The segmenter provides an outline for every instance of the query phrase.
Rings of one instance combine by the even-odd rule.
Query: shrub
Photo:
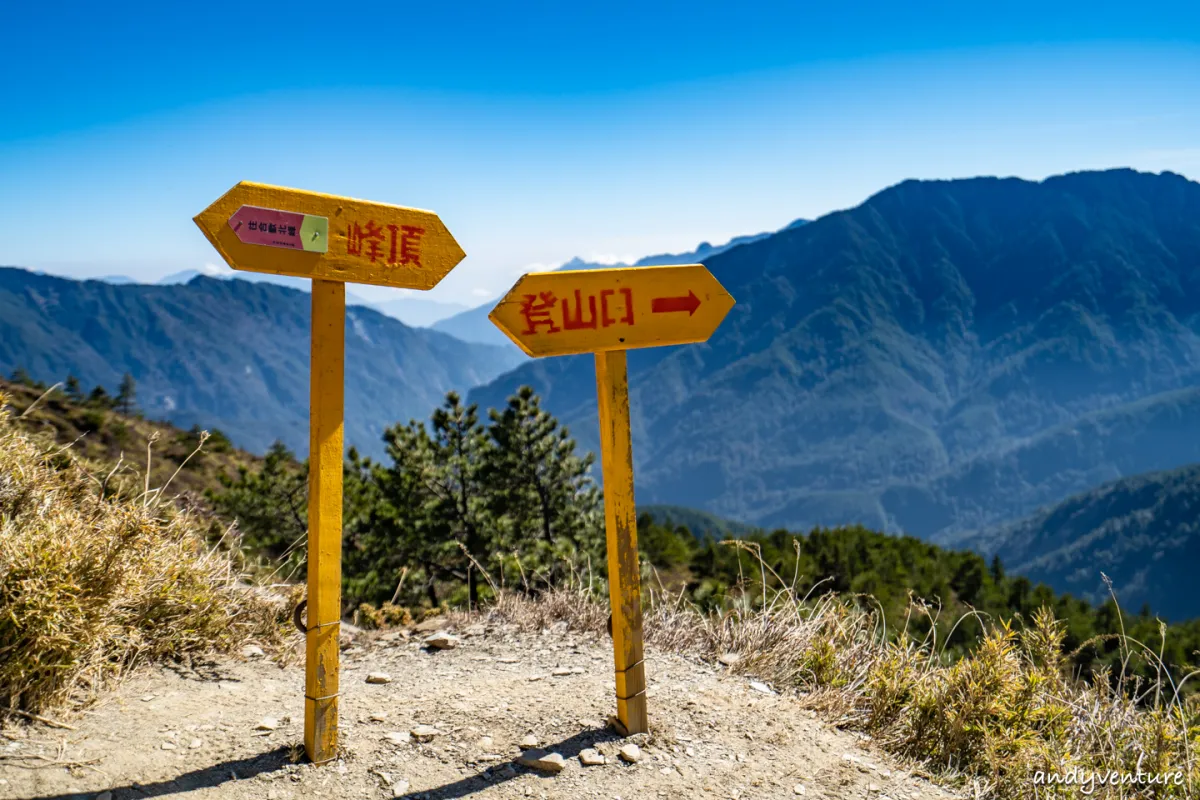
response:
[[[85,700],[104,684],[140,662],[174,658],[198,651],[228,650],[251,638],[273,644],[281,634],[279,614],[283,606],[239,587],[228,557],[207,549],[194,519],[142,500],[106,500],[96,495],[86,473],[78,465],[63,469],[0,413],[0,706],[35,713],[69,699]]]

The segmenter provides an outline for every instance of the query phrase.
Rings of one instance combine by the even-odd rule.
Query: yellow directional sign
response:
[[[525,274],[489,314],[492,321],[531,357],[593,352],[595,360],[605,503],[607,555],[618,718],[627,733],[648,732],[641,601],[626,349],[700,342],[708,340],[735,302],[703,265],[682,265]]]
[[[326,280],[425,290],[432,288],[464,258],[464,252],[434,212],[242,181],[197,216],[194,220],[229,265],[234,269]]]
[[[344,383],[345,282],[354,282],[415,289],[432,289],[465,255],[435,213],[242,181],[194,219],[224,259],[235,269],[312,278],[312,325],[310,387],[310,429],[307,554],[305,719],[304,740],[307,755],[314,763],[329,763],[338,753],[339,639],[342,612],[341,569],[344,451],[343,431]]]
[[[532,356],[562,355],[701,342],[710,338],[735,301],[703,265],[686,265],[530,273],[523,276],[493,310],[489,318],[526,353]]]

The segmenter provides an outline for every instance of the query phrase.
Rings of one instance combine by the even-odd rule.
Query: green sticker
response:
[[[324,253],[328,251],[328,218],[320,216],[305,215],[299,230],[302,246],[305,251]]]

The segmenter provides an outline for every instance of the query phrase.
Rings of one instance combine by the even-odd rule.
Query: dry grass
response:
[[[60,449],[48,451],[15,426],[7,414],[0,409],[0,708],[36,714],[68,700],[87,700],[99,688],[140,662],[183,657],[195,653],[232,648],[252,637],[269,644],[279,637],[279,605],[239,587],[228,556],[207,548],[193,517],[158,502],[153,490],[136,499],[102,498],[95,479]]]
[[[841,727],[866,732],[882,747],[942,779],[968,786],[980,798],[1122,797],[1189,798],[1200,792],[1193,754],[1200,741],[1196,703],[1181,701],[1168,675],[1161,673],[1157,685],[1139,686],[1119,676],[1100,675],[1087,682],[1071,678],[1065,667],[1062,624],[1045,610],[1020,634],[1003,625],[991,625],[972,655],[950,661],[934,641],[885,636],[881,612],[859,599],[827,595],[814,601],[784,591],[762,610],[706,614],[671,598],[653,597],[645,612],[645,636],[650,646],[709,659],[730,652],[741,656],[734,669],[797,693],[802,703]],[[604,635],[608,605],[585,589],[558,589],[531,600],[513,593],[502,595],[486,614],[529,631],[559,624]],[[1164,776],[1179,771],[1181,783],[1103,786],[1097,776],[1091,786],[1033,785],[1036,773],[1085,776],[1112,772]],[[1135,642],[1127,642],[1128,657],[1155,657]],[[929,613],[917,602],[912,613]]]

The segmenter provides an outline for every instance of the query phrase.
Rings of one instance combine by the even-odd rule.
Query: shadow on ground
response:
[[[146,784],[135,784],[109,788],[114,800],[132,800],[213,788],[234,780],[244,780],[278,770],[290,763],[288,745],[244,759],[228,761],[183,774],[173,779]],[[415,790],[402,796],[405,800],[424,798],[430,800],[448,800],[465,797],[528,773],[551,776],[519,765],[514,761],[498,762],[469,777],[438,787]],[[579,733],[555,744],[546,745],[543,750],[560,754],[564,760],[577,758],[581,751],[602,742],[620,740],[619,736],[609,729],[593,728]],[[28,800],[92,800],[98,792],[93,791],[85,793],[75,792],[34,797]]]
[[[498,785],[527,773],[550,777],[552,773],[544,773],[518,765],[515,760],[499,762],[469,777],[438,787],[415,790],[401,796],[401,800],[415,800],[420,797],[432,800],[450,800],[469,796],[489,787]],[[539,748],[544,751],[558,753],[565,761],[577,757],[582,750],[592,747],[597,743],[622,739],[610,729],[596,728],[583,731],[556,744],[549,744]],[[506,775],[504,769],[511,766],[514,770]]]
[[[145,784],[136,783],[108,789],[112,794],[114,800],[131,800],[212,788],[233,780],[244,780],[261,774],[275,771],[290,763],[290,746],[283,746],[248,758],[228,761],[183,774],[173,779]],[[28,800],[92,800],[99,791],[90,791],[85,793],[75,792],[33,797]]]

